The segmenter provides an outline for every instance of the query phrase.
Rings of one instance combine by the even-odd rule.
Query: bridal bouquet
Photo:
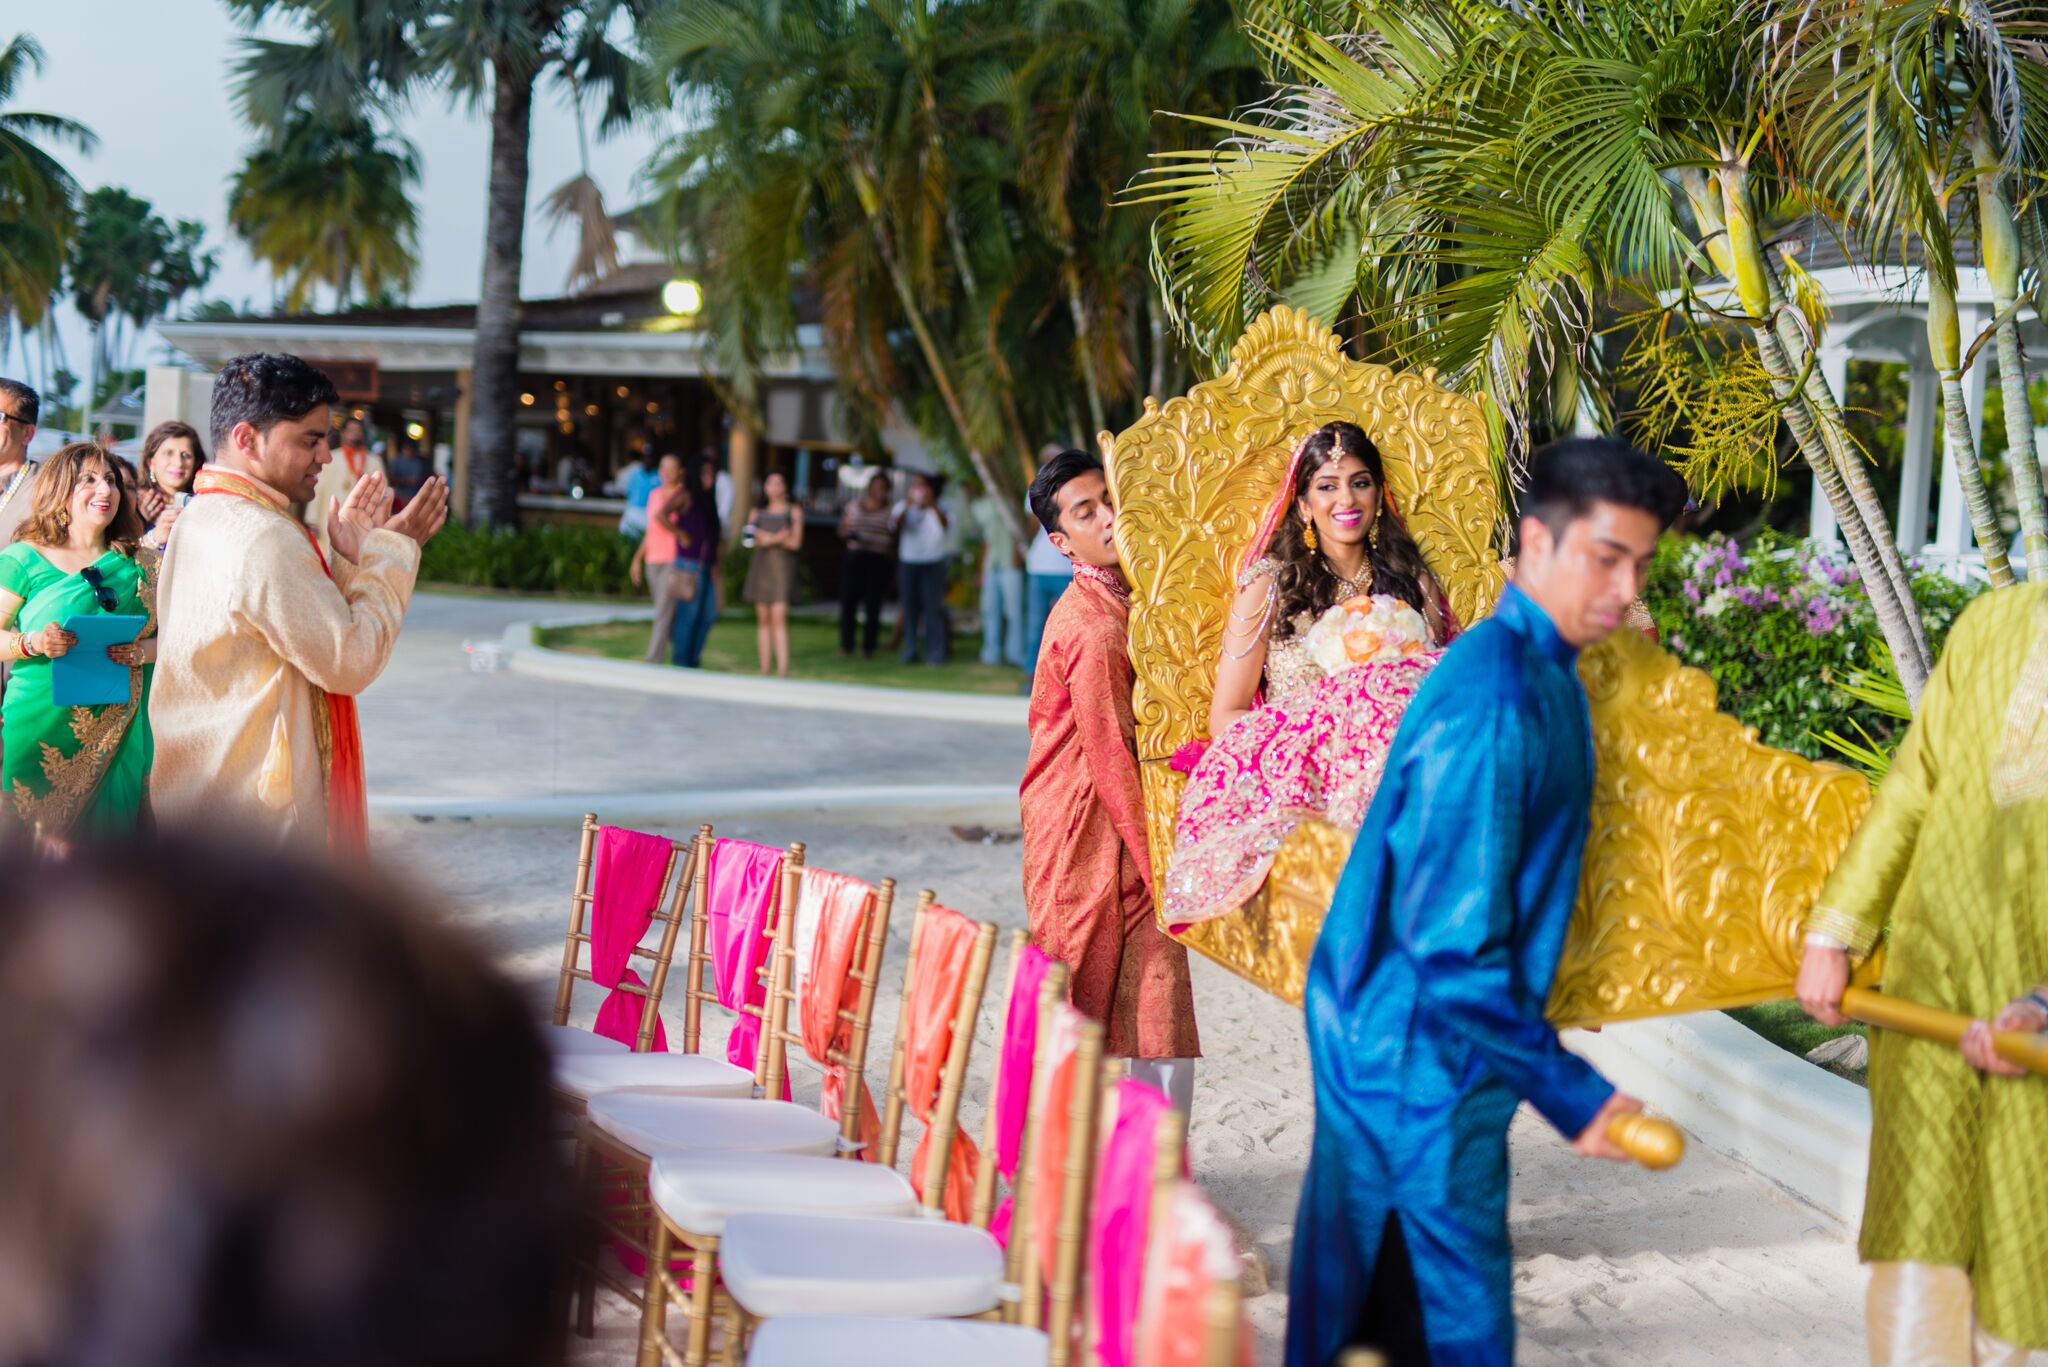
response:
[[[1334,675],[1358,664],[1391,662],[1421,654],[1429,647],[1426,623],[1420,613],[1397,597],[1383,595],[1360,595],[1330,607],[1312,626],[1304,638],[1311,656],[1326,675]]]

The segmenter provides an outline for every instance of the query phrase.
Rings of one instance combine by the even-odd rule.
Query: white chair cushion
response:
[[[895,1319],[818,1315],[771,1319],[758,1327],[746,1359],[747,1367],[959,1367],[1045,1367],[1050,1342],[1041,1330],[983,1321]]]
[[[652,1156],[667,1150],[738,1150],[833,1155],[838,1140],[839,1124],[812,1110],[790,1103],[765,1100],[712,1099],[636,1089],[603,1092],[591,1098],[585,1112],[594,1125],[637,1151]]]
[[[816,1315],[942,1317],[978,1314],[998,1306],[1004,1274],[1004,1256],[993,1238],[979,1229],[934,1218],[886,1219],[752,1212],[729,1217],[719,1247],[720,1273],[734,1300],[757,1318]]]
[[[540,1027],[546,1044],[554,1056],[598,1054],[624,1055],[631,1052],[629,1044],[577,1027],[548,1024]]]
[[[906,1218],[916,1213],[917,1201],[909,1182],[892,1170],[871,1163],[786,1153],[730,1151],[667,1151],[653,1158],[648,1188],[656,1205],[683,1229],[702,1235],[721,1235],[729,1217],[743,1212],[760,1211]]]
[[[581,1099],[625,1088],[698,1097],[748,1099],[753,1095],[753,1074],[721,1059],[698,1055],[661,1052],[627,1053],[576,1053],[557,1056],[553,1070],[554,1086]]]

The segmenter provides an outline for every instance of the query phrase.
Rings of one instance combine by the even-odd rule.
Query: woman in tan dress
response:
[[[754,550],[742,596],[756,608],[758,653],[761,673],[773,671],[784,678],[789,672],[788,609],[798,590],[798,553],[802,545],[803,523],[801,512],[790,500],[787,480],[781,473],[769,473],[763,483],[764,504],[750,513],[744,536]]]

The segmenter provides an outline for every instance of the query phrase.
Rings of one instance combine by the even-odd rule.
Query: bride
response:
[[[1195,765],[1183,796],[1174,857],[1164,888],[1165,921],[1175,931],[1233,911],[1261,885],[1284,838],[1301,821],[1315,816],[1353,830],[1361,823],[1401,716],[1456,628],[1446,600],[1389,499],[1381,454],[1364,431],[1350,422],[1333,422],[1312,433],[1298,448],[1277,496],[1247,550],[1225,629],[1210,715],[1212,742]],[[1422,615],[1427,647],[1398,659],[1348,663],[1327,673],[1310,641],[1311,629],[1328,608],[1365,596],[1389,596]]]

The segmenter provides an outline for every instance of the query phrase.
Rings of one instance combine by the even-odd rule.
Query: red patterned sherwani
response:
[[[1045,952],[1069,966],[1071,997],[1078,1008],[1107,1025],[1107,1048],[1114,1055],[1141,1058],[1193,1058],[1200,1053],[1185,949],[1157,929],[1131,706],[1133,675],[1127,652],[1128,602],[1116,587],[1079,573],[1047,617],[1029,713],[1031,748],[1021,788],[1025,898],[1032,936]]]

